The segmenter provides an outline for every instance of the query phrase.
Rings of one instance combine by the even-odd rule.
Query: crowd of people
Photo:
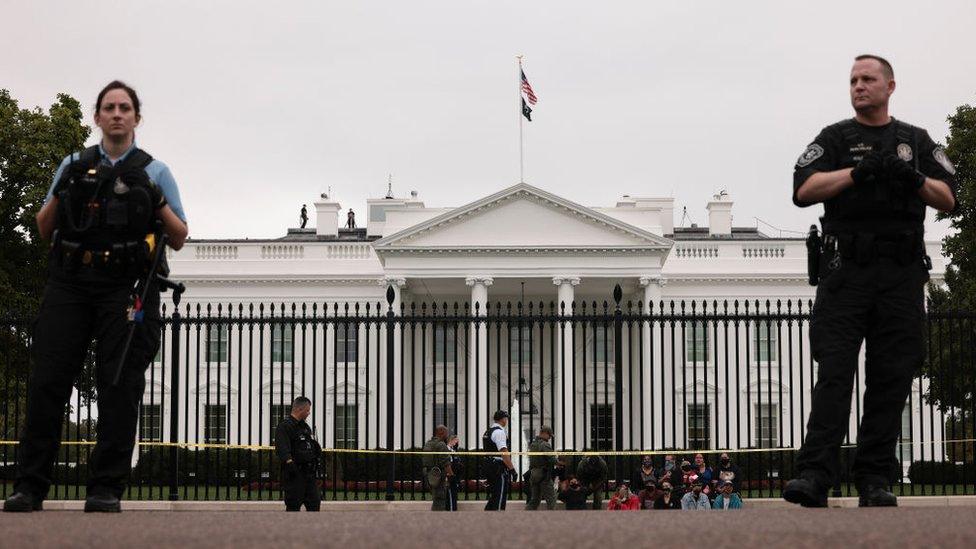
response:
[[[653,509],[714,510],[739,509],[743,507],[740,491],[742,480],[740,470],[727,453],[722,453],[716,466],[712,467],[707,462],[703,453],[694,454],[693,460],[679,460],[676,455],[666,455],[662,464],[655,466],[653,457],[646,454],[629,482],[618,485],[605,509],[612,510],[649,510]],[[583,456],[573,467],[568,460],[561,458],[557,460],[554,473],[560,485],[558,499],[564,502],[566,509],[602,509],[603,489],[607,482],[609,469],[604,459],[596,454]],[[592,496],[592,504],[588,507],[587,502]]]

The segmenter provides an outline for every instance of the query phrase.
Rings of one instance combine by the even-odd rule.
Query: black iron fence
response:
[[[322,463],[323,495],[328,499],[425,499],[418,451],[441,423],[460,436],[461,498],[485,499],[483,458],[465,453],[477,450],[495,409],[510,410],[512,449],[521,451],[544,424],[554,428],[556,449],[601,452],[610,467],[606,489],[634,477],[644,453],[660,468],[666,453],[694,462],[696,452],[713,468],[724,451],[739,468],[737,481],[745,496],[774,497],[793,472],[795,450],[802,443],[817,366],[809,354],[809,301],[694,301],[647,303],[624,301],[618,286],[611,300],[602,302],[501,304],[409,303],[394,309],[392,287],[385,303],[189,305],[166,313],[162,348],[147,373],[129,499],[209,499],[258,500],[279,499],[280,465],[271,448],[276,424],[288,414],[293,397],[306,394],[314,403],[309,422],[326,449]],[[974,434],[976,371],[973,313],[930,311],[927,320],[929,358],[914,383],[903,413],[902,429],[891,473],[897,493],[917,495],[976,493]],[[30,322],[10,317],[0,324],[0,407],[2,495],[10,493],[24,413],[30,362]],[[84,498],[88,461],[98,429],[97,392],[90,367],[85,369],[66,409],[64,435],[50,498]],[[856,379],[848,441],[856,440],[864,379],[863,366]],[[855,493],[846,472],[836,491]],[[515,456],[516,467],[527,471],[527,457]],[[853,449],[842,451],[845,472]]]

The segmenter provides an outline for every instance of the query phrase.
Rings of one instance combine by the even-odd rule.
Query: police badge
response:
[[[951,175],[955,175],[956,171],[953,165],[947,155],[943,147],[939,146],[934,149],[933,154],[936,161]]]
[[[803,168],[809,165],[824,154],[824,149],[818,144],[812,142],[800,156],[797,162],[797,167]]]
[[[913,154],[911,146],[906,143],[902,143],[897,146],[896,152],[899,158],[906,162],[910,162],[913,158]]]

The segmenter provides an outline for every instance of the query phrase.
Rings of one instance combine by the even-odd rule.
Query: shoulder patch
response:
[[[800,156],[797,161],[797,166],[801,168],[806,167],[819,158],[825,153],[823,147],[816,143],[812,143],[807,148]]]
[[[942,146],[937,146],[933,152],[934,159],[951,175],[955,175],[956,171],[945,150]]]

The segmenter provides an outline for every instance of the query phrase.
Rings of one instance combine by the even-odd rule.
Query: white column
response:
[[[487,325],[483,323],[476,323],[471,326],[468,348],[467,388],[468,400],[466,413],[467,427],[461,443],[468,448],[478,447],[481,432],[488,428],[488,364],[488,332]],[[486,316],[488,304],[488,287],[493,284],[493,278],[489,276],[468,276],[465,281],[467,286],[471,287],[471,298],[470,303],[472,316]]]
[[[402,385],[403,369],[403,354],[401,333],[403,325],[397,325],[394,329],[394,346],[392,350],[394,357],[394,414],[399,414],[404,396],[399,389]],[[387,276],[380,280],[380,284],[384,287],[392,287],[394,291],[394,298],[391,308],[398,317],[401,313],[402,293],[406,283],[406,279],[402,277]],[[378,385],[383,387],[384,391],[376,391],[378,405],[378,409],[385,408],[386,399],[385,387],[386,379],[386,362],[381,362],[377,378],[382,381]],[[394,433],[394,443],[396,448],[403,448],[401,437],[406,433],[401,433],[399,427],[401,418],[397,416],[394,421],[395,428]],[[385,434],[379,438],[381,445],[385,443]],[[380,341],[381,347],[386,345],[385,336]],[[386,422],[381,420],[381,430],[385,430]],[[384,291],[383,303],[386,307],[386,296]],[[385,409],[381,418],[387,416]],[[390,310],[388,308],[384,310],[384,314]],[[413,422],[406,422],[407,426]],[[382,352],[379,356],[385,356]]]
[[[663,380],[664,370],[659,363],[658,368],[661,374],[656,385],[652,383],[654,372],[651,367],[653,359],[652,353],[661,351],[654,343],[654,333],[649,322],[644,322],[641,327],[642,333],[642,361],[641,366],[644,383],[640,390],[643,394],[641,413],[642,422],[644,427],[643,436],[645,450],[653,448],[654,442],[651,438],[652,433],[651,414],[654,396],[651,391],[652,386],[660,387]],[[643,288],[643,303],[642,308],[645,314],[652,310],[659,314],[659,302],[661,298],[662,288],[666,283],[665,279],[659,275],[640,276],[639,283]],[[663,425],[663,418],[657,418],[659,424]]]
[[[562,322],[555,335],[560,340],[555,346],[556,352],[554,358],[558,367],[559,379],[552,382],[559,388],[559,396],[556,400],[553,428],[557,437],[557,448],[570,448],[573,443],[576,421],[574,403],[573,367],[574,345],[572,322]],[[557,313],[572,317],[575,295],[575,286],[580,283],[580,278],[576,276],[561,275],[553,277],[552,281],[557,288]],[[577,440],[576,450],[581,450],[585,445],[585,441]]]

